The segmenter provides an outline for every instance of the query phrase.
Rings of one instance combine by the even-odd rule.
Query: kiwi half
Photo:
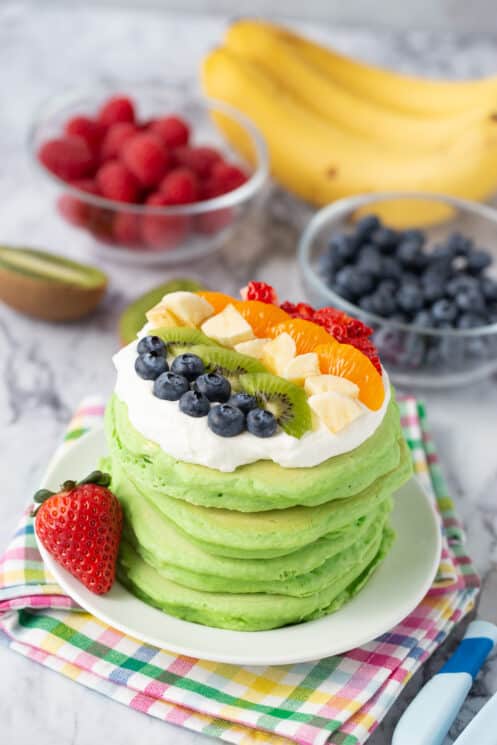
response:
[[[153,335],[160,337],[166,343],[167,347],[168,357],[174,357],[187,352],[191,352],[193,347],[200,345],[205,346],[217,346],[216,342],[199,330],[189,327],[181,327],[170,327],[153,329],[147,333]]]
[[[208,372],[215,372],[221,374],[229,380],[234,391],[240,391],[240,377],[248,374],[263,373],[267,370],[260,361],[252,357],[235,352],[222,347],[212,346],[212,341],[210,346],[203,345],[191,347],[188,351],[196,355],[201,358]]]
[[[159,285],[146,292],[129,305],[123,312],[119,320],[119,335],[123,345],[128,344],[135,340],[138,333],[146,322],[146,312],[151,308],[158,304],[166,294],[178,291],[189,291],[194,292],[203,289],[202,285],[193,279],[185,278],[179,278]]]
[[[256,398],[260,407],[267,409],[273,413],[282,429],[288,434],[299,439],[312,428],[312,416],[306,395],[303,389],[287,380],[266,372],[257,372],[255,373],[242,375],[239,380],[242,390]]]

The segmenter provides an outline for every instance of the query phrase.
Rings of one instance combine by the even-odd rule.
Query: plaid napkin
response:
[[[438,576],[430,592],[412,614],[390,632],[373,641],[346,654],[303,664],[269,667],[240,667],[188,658],[144,644],[113,629],[78,608],[46,572],[36,546],[32,519],[27,510],[6,552],[0,560],[0,639],[14,650],[121,703],[165,721],[240,745],[250,742],[357,745],[366,741],[415,671],[444,640],[455,625],[472,607],[480,584],[464,545],[464,536],[446,489],[426,420],[424,407],[411,397],[400,401],[403,428],[413,455],[417,477],[436,502],[442,519],[444,547]],[[62,447],[102,423],[103,405],[100,399],[88,399],[77,411]]]

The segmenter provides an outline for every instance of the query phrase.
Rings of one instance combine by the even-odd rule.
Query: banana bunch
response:
[[[240,20],[228,28],[223,45],[207,55],[202,66],[202,85],[207,94],[231,104],[251,118],[264,135],[269,149],[272,174],[277,182],[305,200],[319,206],[358,193],[402,190],[435,192],[476,200],[484,200],[497,190],[497,77],[461,82],[435,81],[409,77],[361,63],[312,42],[288,30],[263,21]],[[392,224],[400,227],[433,223],[447,217],[448,208],[433,202],[400,200],[380,203],[377,211]],[[250,160],[252,152],[246,137],[227,117],[216,116],[217,123],[233,146]]]

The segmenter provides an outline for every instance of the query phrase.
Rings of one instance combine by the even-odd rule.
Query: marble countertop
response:
[[[221,37],[226,17],[171,15],[156,12],[78,7],[69,11],[58,5],[3,2],[0,9],[0,221],[2,242],[37,245],[81,259],[90,258],[93,248],[88,237],[65,226],[54,213],[30,163],[25,144],[28,127],[41,100],[66,88],[95,81],[176,79],[195,87],[195,74],[203,53]],[[249,278],[265,278],[277,285],[282,295],[295,300],[302,294],[293,256],[298,233],[310,213],[275,190],[269,197],[261,220],[247,227],[237,242],[230,245],[222,256],[200,264],[168,270],[136,269],[100,262],[111,275],[111,287],[104,305],[89,321],[58,327],[23,318],[0,306],[0,450],[1,454],[0,547],[7,543],[21,511],[34,489],[75,405],[87,393],[109,394],[114,380],[110,354],[117,348],[116,322],[121,308],[138,293],[169,277],[189,273],[227,291],[234,291]],[[207,738],[177,729],[117,705],[0,647],[0,742],[28,745],[36,735],[38,745],[83,745],[104,741],[111,745],[135,745],[139,737],[149,745],[191,745],[209,742]],[[445,471],[467,529],[469,547],[479,569],[484,575],[497,560],[497,464],[495,453],[497,410],[497,381],[496,377],[480,385],[456,391],[424,394]],[[466,76],[494,71],[497,37],[423,32],[402,33],[298,24],[352,54],[407,70],[450,76]],[[389,745],[395,723],[420,684],[436,670],[457,641],[454,636],[416,677],[370,741],[371,745]],[[449,744],[497,686],[497,659],[493,659],[479,678],[448,740]]]

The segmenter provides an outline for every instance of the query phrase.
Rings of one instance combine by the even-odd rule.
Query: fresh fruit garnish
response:
[[[273,287],[267,283],[255,281],[250,281],[246,287],[241,290],[241,294],[242,300],[257,300],[266,303],[277,305],[280,303],[279,302],[277,294]]]
[[[229,381],[223,376],[218,373],[206,373],[196,378],[194,388],[199,391],[207,397],[210,402],[215,402],[226,403],[231,395],[231,386]]]
[[[0,249],[0,300],[21,313],[48,321],[66,321],[78,319],[93,311],[104,296],[107,286],[107,276],[96,268],[69,260],[64,257],[42,251],[24,248],[16,248],[3,245]]]
[[[245,428],[245,417],[241,410],[226,403],[214,406],[210,410],[208,416],[208,427],[216,434],[223,437],[233,437],[242,433]]]
[[[66,136],[47,141],[41,147],[38,153],[38,158],[48,170],[63,180],[70,181],[77,179],[81,179],[91,175],[94,168],[94,155],[85,140],[80,137]]]
[[[195,346],[191,348],[191,352],[201,358],[205,366],[206,372],[214,372],[224,376],[228,380],[235,391],[240,389],[239,377],[249,373],[267,372],[263,364],[255,359],[224,348],[213,346]]]
[[[351,381],[339,376],[327,374],[310,375],[305,379],[304,388],[308,396],[329,392],[333,392],[353,398],[359,397],[359,387]]]
[[[167,348],[168,357],[175,357],[187,351],[191,351],[192,347],[197,345],[208,346],[217,346],[215,342],[197,329],[176,326],[169,328],[157,328],[152,330],[151,334],[158,336],[163,340]]]
[[[274,415],[278,423],[286,433],[299,439],[312,428],[312,415],[303,389],[289,381],[269,373],[254,373],[242,375],[239,382],[243,391],[255,397],[260,408],[266,409]]]
[[[134,340],[146,321],[146,312],[160,302],[167,293],[182,290],[197,292],[200,288],[200,284],[194,280],[184,278],[170,281],[153,288],[139,297],[126,308],[119,319],[119,334],[122,344],[128,344]]]
[[[106,593],[111,589],[115,576],[115,569],[122,527],[122,510],[119,501],[108,488],[110,481],[110,475],[96,471],[80,482],[65,481],[59,492],[54,493],[44,489],[36,493],[34,499],[36,503],[42,503],[36,513],[35,521],[36,533],[43,546],[55,559],[61,565],[92,592],[99,595]]]
[[[165,310],[172,315],[177,321],[176,325],[195,328],[201,325],[204,320],[213,315],[214,311],[213,307],[202,297],[195,293],[186,291],[177,291],[166,294],[162,299],[159,304],[152,309],[152,314],[157,310]]]
[[[158,137],[152,134],[146,133],[139,133],[125,142],[122,151],[122,158],[124,163],[143,187],[151,188],[158,185],[163,178],[170,163],[170,154]]]
[[[227,403],[240,409],[244,414],[246,414],[253,409],[257,408],[257,401],[255,397],[243,392],[239,392],[232,395]]]
[[[312,322],[299,319],[290,319],[276,325],[268,330],[268,335],[274,338],[283,333],[288,334],[295,341],[297,354],[303,354],[314,351],[319,344],[324,344],[333,341],[328,333],[320,326]]]
[[[314,349],[319,358],[321,372],[346,378],[356,384],[360,390],[359,398],[369,409],[376,410],[380,408],[385,398],[385,392],[382,377],[371,362],[364,354],[348,344],[341,344],[331,339],[331,343],[319,345]]]
[[[137,357],[135,361],[135,371],[143,380],[154,380],[159,377],[162,373],[167,372],[169,368],[167,361],[164,354],[149,352],[145,352]]]
[[[289,362],[284,370],[283,377],[298,385],[303,385],[308,376],[318,375],[320,370],[318,357],[316,353],[311,352],[296,356]]]
[[[205,369],[204,363],[198,355],[191,353],[184,353],[176,357],[173,361],[171,367],[171,371],[186,378],[188,381],[192,381],[204,373]]]
[[[102,106],[98,114],[98,118],[99,122],[106,126],[110,126],[119,122],[129,122],[134,123],[135,117],[134,105],[130,98],[123,96],[114,96],[106,101]]]
[[[169,371],[158,376],[154,383],[153,390],[153,394],[159,399],[171,401],[176,401],[180,399],[182,395],[190,389],[190,384],[188,379],[183,375],[182,375]]]
[[[237,302],[236,298],[223,293],[211,291],[200,290],[196,293],[205,299],[214,309],[215,313],[219,313],[223,311],[228,304],[234,304]]]
[[[355,400],[347,396],[342,396],[336,392],[328,391],[328,392],[316,394],[310,397],[308,402],[313,411],[318,417],[327,427],[330,431],[336,434],[346,427],[363,414],[363,411]]]
[[[150,335],[142,338],[139,342],[137,346],[137,351],[139,355],[150,352],[158,354],[166,355],[167,351],[166,346],[164,342],[159,336]]]
[[[182,412],[187,415],[196,418],[207,416],[210,410],[210,403],[206,396],[195,390],[190,390],[182,395],[179,401],[179,407]]]
[[[149,125],[149,130],[162,139],[167,148],[176,148],[182,146],[187,145],[190,134],[190,129],[185,120],[177,116],[169,116],[156,119]]]
[[[197,176],[187,168],[181,167],[169,171],[159,185],[159,190],[164,196],[166,205],[173,205],[188,204],[197,201],[199,193],[199,186]]]
[[[257,359],[262,359],[263,355],[263,351],[266,345],[271,339],[265,338],[258,338],[243,342],[235,345],[234,349],[238,352],[245,355],[253,357]]]
[[[272,412],[268,410],[259,408],[253,408],[248,413],[246,419],[246,426],[248,431],[252,434],[258,437],[263,438],[271,437],[276,433],[278,425],[276,418]]]
[[[231,347],[254,338],[254,333],[250,325],[232,304],[228,304],[221,312],[211,317],[203,323],[202,330],[206,335],[223,345]],[[208,302],[203,297],[198,299],[208,304]]]
[[[274,337],[276,334],[269,333],[274,326],[288,320],[288,315],[277,306],[256,300],[250,300],[246,301],[236,301],[235,307],[251,326],[254,332],[257,337]]]
[[[261,359],[271,372],[277,375],[283,376],[283,374],[291,360],[296,356],[296,345],[294,339],[287,333],[281,333],[272,340],[266,343],[263,350]]]
[[[136,201],[140,186],[134,175],[121,163],[115,160],[111,160],[103,165],[96,174],[96,178],[98,186],[102,195],[107,198],[115,201],[127,203],[132,203]]]

